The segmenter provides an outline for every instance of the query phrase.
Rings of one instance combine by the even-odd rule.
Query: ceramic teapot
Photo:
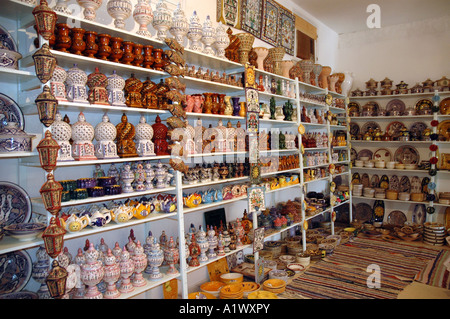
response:
[[[190,208],[196,207],[200,204],[202,203],[202,198],[200,194],[194,193],[183,197],[184,203],[185,205]]]
[[[66,231],[71,232],[77,232],[81,230],[90,224],[90,219],[88,215],[84,215],[80,217],[74,214],[71,214],[66,220],[62,219],[61,220],[62,225]]]
[[[118,224],[126,222],[132,218],[133,218],[133,213],[132,208],[125,205],[120,205],[113,210],[111,214],[112,220]]]
[[[90,226],[93,227],[100,227],[104,226],[109,223],[112,219],[111,216],[111,212],[107,209],[106,208],[94,212],[91,216],[90,221]]]
[[[201,193],[200,192],[201,198],[201,202],[207,204],[212,203],[214,200],[214,194],[212,189],[209,189],[205,191]]]
[[[142,203],[138,203],[133,209],[133,216],[138,219],[142,219],[146,218],[149,214],[150,213],[147,206]]]
[[[167,213],[171,213],[175,211],[176,209],[176,202],[171,196],[167,196],[166,198],[160,201],[160,203],[161,211]]]

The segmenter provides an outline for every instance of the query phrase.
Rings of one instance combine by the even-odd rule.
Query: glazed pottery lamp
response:
[[[42,238],[44,242],[45,248],[48,255],[53,258],[57,258],[61,253],[64,247],[64,236],[66,232],[64,228],[61,225],[59,221],[59,217],[52,216],[50,220],[49,226],[45,229],[42,235]]]
[[[40,190],[41,197],[46,210],[49,211],[52,215],[56,216],[61,209],[61,199],[63,187],[60,183],[54,180],[54,175],[50,172],[47,176],[47,180],[42,186]]]
[[[42,168],[49,173],[55,169],[57,162],[58,152],[60,147],[56,140],[52,138],[52,133],[48,129],[45,133],[45,138],[41,140],[37,146],[37,148],[39,155],[40,163]]]
[[[43,84],[47,83],[53,76],[53,73],[55,69],[57,64],[56,57],[51,53],[49,45],[46,43],[44,43],[41,48],[32,55],[35,67],[35,71],[36,75]]]
[[[68,278],[68,273],[66,269],[60,266],[56,258],[52,263],[52,268],[46,280],[46,284],[49,290],[51,298],[59,299],[65,295],[67,276]]]
[[[39,5],[34,8],[32,12],[34,16],[36,24],[38,34],[42,36],[47,41],[53,36],[57,19],[57,15],[48,5],[47,0],[41,0]]]
[[[40,120],[47,128],[55,121],[56,113],[58,102],[51,92],[49,86],[45,85],[41,94],[39,94],[35,101],[38,111]]]

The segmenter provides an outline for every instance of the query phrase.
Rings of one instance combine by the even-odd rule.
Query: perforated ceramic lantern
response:
[[[37,30],[38,34],[42,36],[45,40],[49,40],[54,33],[57,17],[56,13],[49,7],[46,0],[41,0],[39,5],[34,8],[32,12],[34,16]]]
[[[59,256],[63,250],[64,244],[64,236],[66,232],[59,222],[59,218],[54,216],[50,220],[49,226],[44,230],[42,236],[45,246],[47,253],[50,257],[55,258]]]
[[[47,83],[53,76],[53,73],[55,69],[57,64],[56,62],[56,58],[50,51],[49,45],[45,42],[40,49],[35,52],[32,56],[34,61],[36,75],[43,84]]]
[[[54,180],[54,176],[51,172],[47,176],[47,180],[42,186],[40,190],[41,197],[45,208],[48,211],[53,215],[56,215],[61,209],[61,197],[63,188],[61,184]]]
[[[60,147],[57,141],[53,139],[51,131],[46,131],[44,139],[41,140],[37,146],[41,166],[45,171],[50,172],[54,170],[56,166],[57,162],[58,154]]]
[[[66,291],[66,284],[68,273],[66,269],[60,266],[56,258],[52,263],[52,268],[46,280],[46,283],[52,298],[58,299],[64,296]]]
[[[50,88],[46,85],[43,89],[43,93],[39,94],[35,101],[38,111],[40,121],[48,128],[55,120],[58,103],[57,99],[53,95],[50,90]]]

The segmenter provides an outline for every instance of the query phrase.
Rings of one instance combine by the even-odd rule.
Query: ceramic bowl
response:
[[[200,287],[201,291],[204,292],[208,293],[216,297],[219,297],[220,290],[224,285],[225,287],[225,283],[218,281],[211,281],[209,282],[203,283]]]
[[[378,160],[380,161],[375,161],[375,167],[378,168],[385,168],[386,163],[384,162],[386,161]]]
[[[302,266],[307,267],[310,263],[310,256],[303,253],[299,253],[298,255],[297,253],[297,263],[301,264]]]
[[[261,286],[258,284],[254,282],[242,282],[241,284],[243,288],[244,292],[244,298],[248,298],[248,296],[249,294],[254,292],[259,291]]]
[[[395,165],[395,169],[404,169],[405,167],[405,165],[401,163],[396,163]]]
[[[360,160],[364,162],[369,160],[369,157],[360,157]]]
[[[206,292],[193,292],[188,294],[188,299],[217,299],[216,296],[213,295]]]
[[[249,294],[247,298],[250,299],[278,299],[277,295],[274,293],[268,291],[262,290],[257,290],[259,291],[252,292]]]
[[[300,272],[305,270],[305,266],[303,264],[299,263],[291,263],[287,265],[287,268],[295,272],[296,274]]]
[[[374,166],[374,162],[372,161],[365,161],[364,163],[364,167],[371,168],[375,167]]]
[[[12,224],[4,227],[5,234],[6,234],[21,241],[29,241],[34,239],[38,237],[44,231],[47,226],[42,223],[37,223],[32,222],[28,223],[24,223]]]
[[[400,192],[398,195],[398,199],[404,201],[409,201],[410,199],[410,193],[406,192]]]
[[[4,127],[0,129],[0,153],[26,152],[32,152],[32,139],[36,136],[28,134],[24,131],[18,127],[18,123],[14,122],[8,122]]]
[[[220,281],[221,281],[226,284],[236,283],[240,283],[243,282],[243,274],[237,273],[225,273],[220,276]]]
[[[18,62],[22,57],[22,55],[18,52],[2,48],[0,48],[0,67],[3,67],[13,69],[18,69]]]
[[[288,278],[288,275],[286,271],[282,270],[271,270],[269,273],[269,278],[272,279],[282,280],[285,282],[287,282]]]
[[[355,166],[358,167],[363,167],[364,163],[364,161],[360,160],[355,160]]]
[[[414,170],[418,168],[418,165],[416,164],[404,164],[404,168],[408,170]]]
[[[279,257],[279,260],[282,262],[287,265],[287,264],[292,263],[296,261],[296,257],[291,255],[283,255]]]
[[[389,169],[395,169],[395,165],[398,163],[394,161],[395,162],[390,161],[392,162],[387,162],[386,164],[386,168]]]

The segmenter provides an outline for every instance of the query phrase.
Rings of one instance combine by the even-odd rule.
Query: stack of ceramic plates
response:
[[[361,196],[363,191],[363,184],[354,184],[352,185],[353,195],[356,196]]]
[[[277,295],[271,292],[262,290],[258,290],[258,291],[253,292],[248,295],[248,299],[278,299]]]
[[[254,292],[260,290],[260,285],[254,282],[242,282],[241,284],[243,288],[244,292],[244,298],[248,298],[248,296],[249,294]]]
[[[284,292],[286,287],[286,283],[284,280],[280,279],[269,279],[263,282],[263,289],[266,291],[268,291],[276,294]]]
[[[423,241],[428,244],[437,246],[441,246],[445,244],[446,231],[444,225],[439,223],[434,223],[428,222],[424,224]]]
[[[220,291],[219,295],[220,299],[242,299],[244,295],[244,288],[241,283],[233,283],[235,284],[231,284],[223,286],[220,290]]]

